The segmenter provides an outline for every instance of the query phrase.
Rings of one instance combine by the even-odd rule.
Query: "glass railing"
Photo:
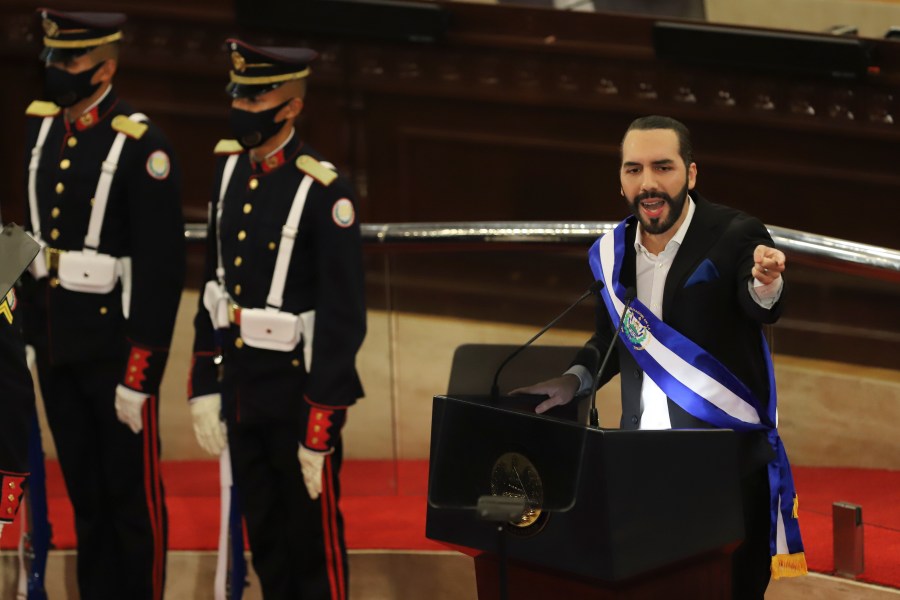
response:
[[[361,224],[361,234],[366,244],[388,244],[431,243],[444,244],[477,243],[554,244],[589,244],[614,227],[614,222],[456,222],[452,223],[415,223]],[[873,276],[892,278],[900,275],[900,251],[781,227],[767,226],[777,246],[785,250],[822,260],[873,269]],[[192,223],[185,226],[185,237],[190,241],[203,241],[206,236],[206,224]]]
[[[499,223],[436,223],[364,225],[367,301],[369,308],[368,335],[357,362],[367,394],[351,412],[346,431],[346,455],[351,459],[382,460],[394,465],[379,491],[404,494],[403,464],[428,458],[432,396],[446,392],[454,351],[462,344],[521,344],[581,295],[593,281],[587,262],[587,250],[596,238],[612,229],[614,222],[551,223]],[[800,464],[830,464],[852,466],[880,466],[900,459],[887,457],[894,438],[873,439],[868,416],[857,415],[855,392],[865,387],[868,403],[879,399],[882,415],[900,414],[900,378],[892,379],[900,363],[900,251],[770,226],[773,239],[788,254],[786,308],[782,320],[768,332],[775,355],[784,437],[792,444],[793,459]],[[581,346],[593,329],[594,307],[588,299],[537,342],[546,345]],[[602,426],[619,426],[619,387],[616,379],[602,389],[598,397]],[[840,441],[862,440],[851,453],[835,453]],[[188,228],[189,239],[203,239],[203,226]]]

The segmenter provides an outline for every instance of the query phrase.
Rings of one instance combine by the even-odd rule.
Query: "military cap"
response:
[[[126,22],[126,16],[121,13],[93,12],[64,12],[40,7],[37,12],[41,19],[45,35],[43,39],[44,49],[39,58],[46,62],[63,62],[88,52],[99,46],[118,41],[122,38],[121,26]]]
[[[253,97],[274,89],[288,81],[302,79],[308,76],[310,71],[309,65],[318,55],[313,49],[296,47],[257,47],[237,39],[231,38],[226,41],[226,47],[230,55],[233,67],[230,73],[230,81],[225,90],[232,98]]]

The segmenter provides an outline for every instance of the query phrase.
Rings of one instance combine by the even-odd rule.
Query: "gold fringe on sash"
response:
[[[795,520],[799,518],[798,514],[799,508],[799,500],[798,495],[795,494],[793,499],[792,516]]]
[[[779,554],[772,557],[771,562],[771,573],[774,580],[782,578],[802,576],[807,574],[807,564],[804,552],[792,554]]]

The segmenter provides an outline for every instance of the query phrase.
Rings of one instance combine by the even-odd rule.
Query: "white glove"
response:
[[[130,389],[120,384],[117,386],[115,396],[115,409],[118,420],[129,427],[133,433],[137,434],[141,432],[143,427],[142,418],[142,411],[144,403],[149,395]]]
[[[2,537],[2,531],[5,524],[1,522],[0,523],[0,537]]]
[[[26,361],[27,367],[29,371],[34,372],[35,367],[36,363],[36,353],[34,347],[31,345],[26,345],[25,349]]]
[[[209,394],[192,398],[189,403],[192,416],[195,436],[200,446],[208,453],[216,456],[220,455],[227,445],[226,436],[226,426],[220,419],[221,407],[221,394]]]
[[[316,500],[320,496],[322,489],[322,475],[325,457],[332,452],[319,452],[308,449],[302,445],[299,445],[298,456],[305,485],[309,495],[312,500]]]

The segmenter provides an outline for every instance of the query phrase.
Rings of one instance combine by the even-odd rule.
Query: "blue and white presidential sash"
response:
[[[768,372],[770,396],[766,412],[750,389],[716,358],[654,315],[643,303],[635,299],[627,312],[620,337],[642,370],[662,389],[665,394],[689,414],[716,427],[744,432],[765,431],[777,457],[768,465],[770,492],[770,547],[772,558],[772,576],[776,578],[806,574],[807,569],[797,517],[797,501],[789,463],[777,431],[777,406],[774,372],[765,338],[761,333],[761,342]],[[589,252],[589,262],[594,276],[605,284],[601,295],[614,325],[622,318],[626,288],[621,284],[620,274],[625,252],[625,225],[636,220],[632,215],[616,227],[613,232],[598,239]]]

